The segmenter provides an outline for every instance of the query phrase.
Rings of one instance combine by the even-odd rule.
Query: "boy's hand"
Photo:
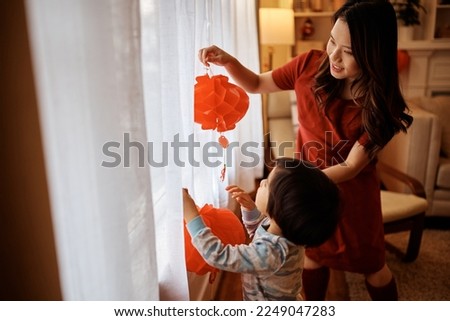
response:
[[[190,222],[193,219],[199,215],[196,204],[189,194],[188,190],[185,188],[182,189],[183,197],[183,212],[186,223]]]
[[[245,192],[239,187],[235,185],[231,185],[226,187],[226,191],[228,191],[232,198],[234,198],[245,210],[250,211],[254,210],[256,208],[256,204],[255,203],[251,198],[249,194]]]

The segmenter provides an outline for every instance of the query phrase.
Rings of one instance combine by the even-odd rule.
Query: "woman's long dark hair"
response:
[[[361,70],[360,74],[353,83],[351,89],[355,101],[362,109],[362,127],[368,134],[369,141],[364,146],[370,158],[374,158],[378,151],[382,149],[397,132],[406,130],[414,119],[407,113],[408,107],[401,93],[397,65],[397,21],[394,9],[388,0],[348,0],[333,16],[334,23],[339,19],[347,23],[350,32],[352,52],[355,59]],[[327,110],[334,99],[340,97],[345,84],[345,80],[338,80],[331,75],[328,56],[324,55],[319,71],[315,79],[314,93],[321,107]]]

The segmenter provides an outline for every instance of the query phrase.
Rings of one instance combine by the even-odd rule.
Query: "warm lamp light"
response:
[[[292,9],[274,8],[260,8],[259,10],[260,44],[264,45],[268,45],[269,57],[269,70],[272,70],[273,48],[274,45],[294,45],[295,41],[294,30],[294,13]]]

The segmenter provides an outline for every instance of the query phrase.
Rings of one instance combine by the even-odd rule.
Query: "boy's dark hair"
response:
[[[317,246],[329,239],[336,229],[339,215],[340,194],[337,185],[318,168],[307,161],[289,158],[276,159],[275,172],[269,184],[269,197],[267,207],[267,211],[270,216],[278,225],[281,229],[284,237],[295,244],[309,246]]]

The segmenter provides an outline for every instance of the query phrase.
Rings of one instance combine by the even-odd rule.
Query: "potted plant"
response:
[[[403,0],[399,1],[395,0],[392,2],[395,9],[399,22],[399,40],[411,40],[413,33],[413,26],[421,24],[420,19],[420,13],[421,9],[426,14],[426,9],[420,2],[420,0]],[[405,37],[404,32],[410,34]]]

